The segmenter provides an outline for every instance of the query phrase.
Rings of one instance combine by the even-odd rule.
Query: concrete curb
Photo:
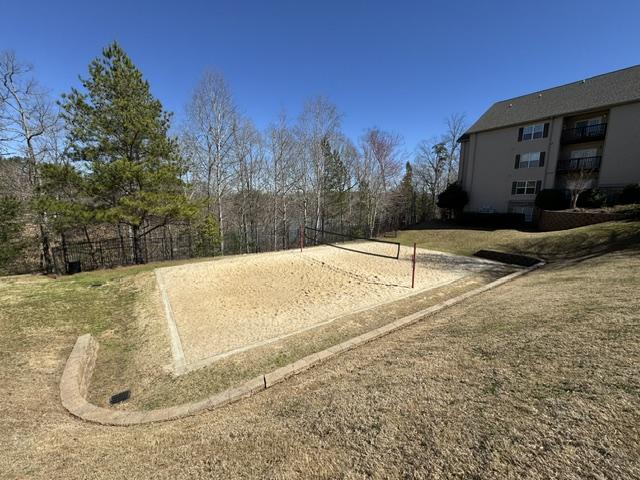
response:
[[[532,266],[505,276],[495,281],[423,310],[404,317],[324,350],[307,356],[297,361],[268,373],[253,378],[231,388],[202,400],[171,407],[147,411],[133,411],[113,410],[93,405],[85,399],[98,351],[98,344],[89,333],[79,337],[67,361],[60,383],[60,395],[63,406],[73,415],[85,421],[106,425],[126,426],[173,420],[189,416],[234,402],[277,384],[289,377],[304,371],[334,356],[357,347],[417,322],[424,318],[458,303],[509,282],[544,265],[544,261]]]

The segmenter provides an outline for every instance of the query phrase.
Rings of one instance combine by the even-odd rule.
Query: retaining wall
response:
[[[536,217],[537,228],[541,231],[553,231],[570,229],[588,225],[617,220],[623,218],[618,214],[603,212],[558,211],[542,210],[537,210]]]

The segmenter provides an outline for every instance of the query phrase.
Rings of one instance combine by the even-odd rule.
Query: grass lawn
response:
[[[151,265],[88,273],[54,280],[35,275],[0,278],[0,376],[5,400],[0,405],[0,470],[2,478],[301,478],[399,478],[640,478],[637,448],[640,443],[640,297],[640,222],[614,222],[563,232],[546,233],[464,230],[422,230],[400,232],[402,243],[418,242],[421,247],[468,254],[483,247],[530,254],[552,261],[546,268],[451,308],[423,322],[341,356],[254,397],[201,415],[168,423],[127,428],[100,427],[78,421],[63,411],[58,396],[58,383],[66,359],[78,334],[90,332],[101,342],[95,382],[113,387],[122,378],[156,369],[168,354],[167,341],[156,333],[150,291]],[[167,395],[189,385],[156,382],[159,377],[151,375],[139,387]],[[213,379],[205,373],[195,381],[205,393]],[[593,258],[564,262],[595,254]],[[158,400],[150,395],[149,405]]]
[[[398,241],[409,246],[416,242],[419,247],[464,255],[471,255],[481,249],[490,249],[539,257],[549,261],[564,260],[607,251],[640,242],[640,221],[627,221],[625,222],[608,222],[564,231],[550,232],[531,232],[515,230],[480,230],[457,228],[442,228],[398,231]]]

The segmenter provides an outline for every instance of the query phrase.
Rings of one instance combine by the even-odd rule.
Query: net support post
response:
[[[412,275],[411,288],[413,289],[415,285],[415,279],[416,259],[416,243],[414,242],[413,246],[412,265]]]

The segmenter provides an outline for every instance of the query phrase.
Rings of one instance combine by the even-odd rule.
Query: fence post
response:
[[[299,230],[299,239],[300,249],[301,253],[303,251],[304,243],[304,228],[301,224]]]
[[[412,266],[412,282],[411,287],[413,290],[415,283],[415,278],[416,258],[416,245],[415,241],[413,247]]]

